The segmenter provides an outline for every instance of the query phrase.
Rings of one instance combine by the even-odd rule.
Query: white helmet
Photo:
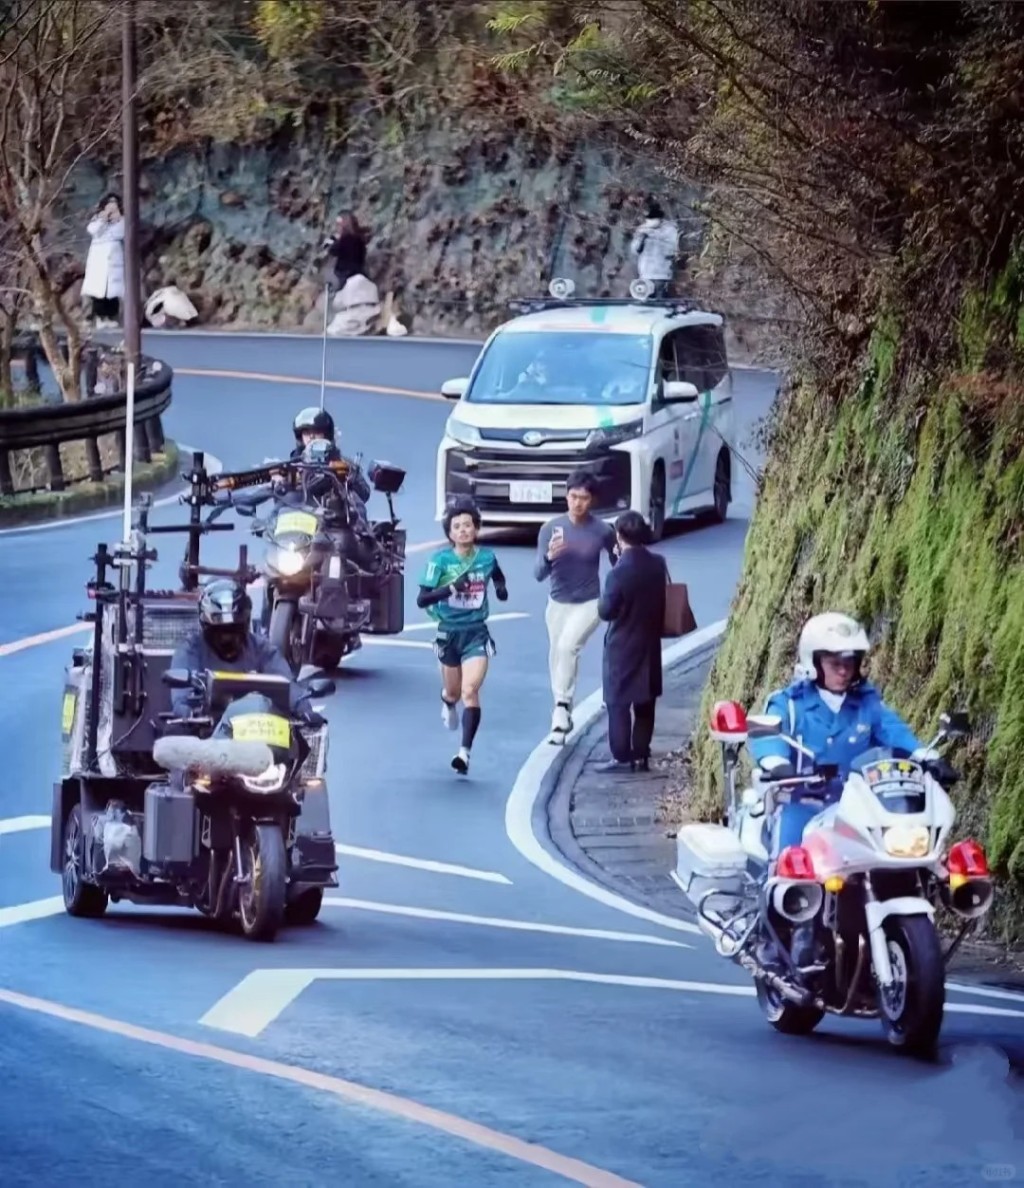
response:
[[[817,681],[820,675],[814,659],[817,653],[825,652],[842,655],[852,655],[862,659],[870,649],[869,639],[862,625],[850,616],[837,612],[827,612],[808,619],[800,635],[795,673],[798,679]]]

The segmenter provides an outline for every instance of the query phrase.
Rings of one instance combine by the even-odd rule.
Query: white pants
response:
[[[574,698],[578,673],[579,659],[582,649],[599,624],[598,599],[580,603],[563,603],[548,599],[545,617],[550,642],[549,659],[550,680],[555,703],[563,702],[571,706]]]

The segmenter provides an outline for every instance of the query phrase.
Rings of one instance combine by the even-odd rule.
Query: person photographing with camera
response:
[[[548,742],[562,745],[573,727],[571,714],[577,685],[579,659],[582,649],[599,624],[600,560],[605,553],[613,566],[617,559],[615,530],[591,511],[598,482],[588,471],[580,470],[570,475],[567,481],[567,513],[553,518],[543,525],[539,535],[534,572],[538,581],[551,580],[545,618],[549,639],[549,670],[554,706]]]

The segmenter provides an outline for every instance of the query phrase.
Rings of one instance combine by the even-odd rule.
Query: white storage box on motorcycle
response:
[[[726,827],[711,823],[692,823],[680,827],[677,836],[676,881],[694,904],[710,889],[738,895],[742,893],[747,864],[747,856],[734,833]]]

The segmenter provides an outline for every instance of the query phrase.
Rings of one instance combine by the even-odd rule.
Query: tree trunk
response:
[[[17,319],[15,314],[9,311],[4,310],[0,324],[0,408],[9,408],[14,406],[14,385],[12,367],[12,353],[13,341]]]
[[[80,361],[81,357],[81,337],[78,329],[67,315],[61,300],[54,290],[49,277],[42,269],[37,269],[35,289],[40,316],[39,334],[44,353],[59,386],[64,401],[72,403],[80,401],[81,397]],[[62,323],[67,332],[68,358],[64,358],[57,335],[56,322]]]

